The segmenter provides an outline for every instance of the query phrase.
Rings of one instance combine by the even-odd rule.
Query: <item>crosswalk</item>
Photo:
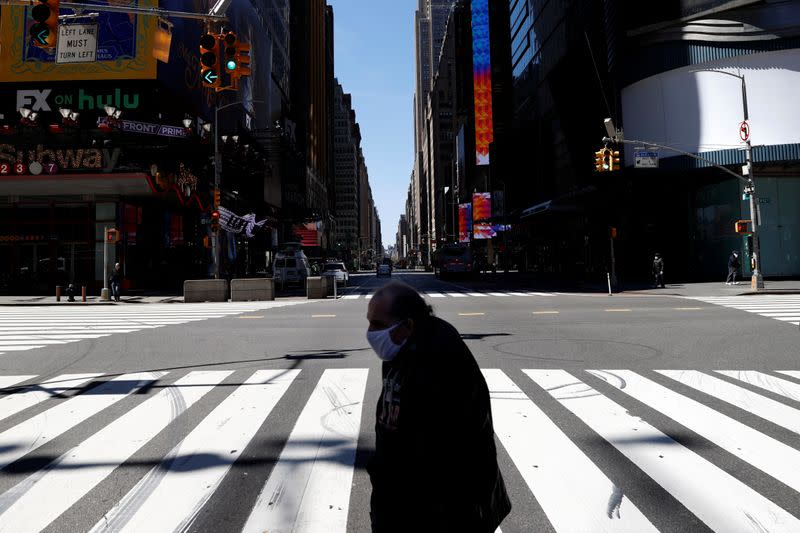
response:
[[[237,315],[244,313],[300,304],[302,300],[229,303],[184,304],[143,304],[139,306],[114,307],[106,306],[64,307],[42,306],[0,308],[0,355],[9,352],[20,352],[44,347],[106,337],[114,334],[127,333]]]
[[[74,373],[45,377],[30,375],[0,376],[0,468],[13,475],[0,477],[0,532],[77,531],[105,532],[207,531],[207,508],[231,478],[239,461],[250,461],[267,437],[276,437],[276,424],[288,419],[279,455],[271,463],[247,468],[255,474],[264,469],[246,507],[227,507],[228,531],[263,532],[345,533],[353,513],[366,514],[368,509],[351,505],[361,435],[372,430],[370,407],[380,378],[365,368],[332,368],[314,371],[293,368],[252,370],[219,369],[119,374]],[[653,494],[664,490],[689,514],[715,532],[800,532],[800,508],[786,502],[800,499],[800,403],[800,371],[710,370],[600,370],[525,369],[517,371],[482,369],[490,394],[501,467],[507,480],[518,478],[539,505],[546,521],[558,532],[658,532]],[[607,469],[613,453],[620,454],[650,486],[626,486],[626,477]],[[162,452],[141,469],[143,451],[159,440]],[[755,428],[755,419],[789,432],[791,438]],[[727,454],[733,461],[712,462],[710,447]],[[663,431],[665,418],[682,428],[677,435]],[[88,498],[102,485],[116,487],[102,497]],[[764,475],[757,483],[741,472],[749,468]],[[775,502],[774,493],[793,495]],[[531,510],[516,506],[512,514]]]
[[[520,297],[524,298],[537,297],[552,297],[556,295],[555,293],[543,292],[519,291],[425,291],[423,290],[419,292],[425,297],[433,299],[458,298],[482,298],[493,297],[497,298]],[[341,298],[347,300],[370,299],[375,291],[350,291],[342,294]]]
[[[778,294],[769,295],[735,296],[711,297],[693,297],[689,299],[740,310],[796,325],[800,325],[800,295]]]

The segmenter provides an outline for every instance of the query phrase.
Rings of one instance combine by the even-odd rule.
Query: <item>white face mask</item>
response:
[[[405,343],[405,341],[398,345],[391,338],[391,332],[402,323],[398,323],[390,327],[382,330],[367,331],[366,337],[370,345],[382,361],[390,361],[395,358]]]

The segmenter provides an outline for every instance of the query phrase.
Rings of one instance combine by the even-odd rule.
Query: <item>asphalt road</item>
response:
[[[380,388],[380,364],[365,340],[367,297],[388,280],[355,274],[339,300],[313,301],[290,299],[258,304],[181,304],[52,308],[6,308],[0,314],[0,386],[7,387],[0,403],[0,531],[271,531],[343,531],[369,531],[369,480],[363,467],[374,446],[374,407]],[[760,300],[758,314],[701,301],[663,296],[615,296],[511,290],[465,281],[441,282],[427,273],[394,273],[426,295],[439,315],[457,327],[482,368],[491,390],[500,464],[515,507],[501,531],[800,531],[800,379],[779,372],[800,370],[798,327],[775,316],[798,313],[798,300]]]

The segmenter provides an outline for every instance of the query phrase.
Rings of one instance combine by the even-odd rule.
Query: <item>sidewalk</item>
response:
[[[620,291],[621,294],[666,295],[695,297],[714,296],[773,295],[778,294],[800,294],[800,280],[783,280],[775,281],[765,280],[765,290],[753,291],[750,286],[750,279],[739,282],[739,285],[727,285],[723,282],[690,283],[682,284],[667,284],[665,289],[657,289],[645,287],[636,289],[634,288]]]

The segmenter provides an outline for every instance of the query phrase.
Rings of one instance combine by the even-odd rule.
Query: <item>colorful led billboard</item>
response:
[[[489,0],[472,0],[472,7],[473,78],[474,90],[475,137],[476,155],[476,165],[489,165],[489,146],[493,139],[492,88],[489,16]]]
[[[472,205],[473,211],[473,220],[476,222],[488,221],[492,215],[492,202],[491,193],[486,192],[482,193],[474,193]]]
[[[472,203],[465,203],[463,204],[459,204],[459,242],[464,243],[470,242],[471,238],[473,217],[472,216]]]

